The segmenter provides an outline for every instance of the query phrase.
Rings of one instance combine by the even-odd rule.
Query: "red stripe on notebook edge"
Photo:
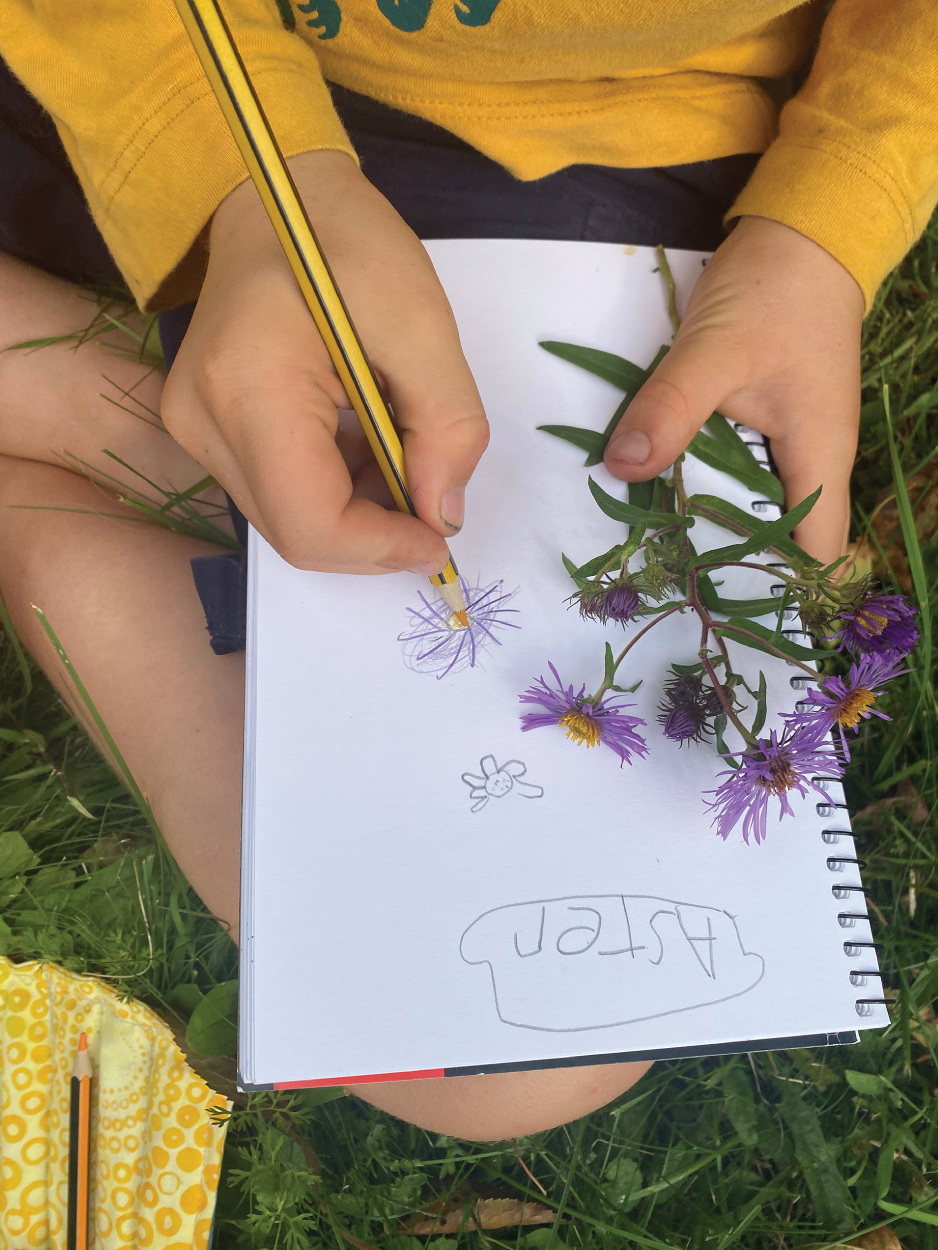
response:
[[[276,1082],[272,1085],[275,1090],[286,1090],[396,1081],[402,1081],[441,1078],[445,1076],[445,1069],[433,1069],[362,1075],[299,1081]]]

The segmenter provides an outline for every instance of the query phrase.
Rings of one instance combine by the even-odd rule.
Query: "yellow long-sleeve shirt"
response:
[[[803,62],[823,18],[823,0],[544,0],[222,0],[229,24],[286,155],[327,147],[352,152],[323,80],[334,82],[444,126],[524,179],[537,178],[576,162],[628,167],[676,164],[744,152],[765,153],[729,216],[755,214],[783,222],[819,243],[855,275],[869,303],[880,281],[920,234],[938,198],[938,4],[933,0],[835,0],[807,83],[777,114],[790,74]],[[2,0],[0,54],[54,118],[103,235],[141,304],[159,308],[195,296],[205,259],[197,240],[220,201],[246,174],[171,0],[81,0]]]

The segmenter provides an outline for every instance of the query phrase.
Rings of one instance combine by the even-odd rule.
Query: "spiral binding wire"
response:
[[[847,865],[854,865],[858,873],[867,867],[866,862],[853,855],[832,854],[827,857],[826,864],[829,872],[842,872]],[[874,941],[844,940],[843,949],[846,958],[859,959],[865,951],[874,956],[881,946]],[[854,967],[849,970],[850,984],[858,989],[874,979],[882,983],[883,975],[877,968]],[[843,910],[836,913],[840,928],[852,928],[859,922],[873,923],[868,911]],[[832,797],[816,803],[817,814],[826,821],[847,810],[847,805]],[[821,838],[826,845],[835,846],[844,838],[856,839],[846,820],[847,828],[826,827],[821,830]],[[768,450],[762,437],[741,423],[734,423],[734,428],[754,452]],[[839,901],[846,901],[857,895],[865,897],[864,886],[837,883],[831,886],[832,896]],[[867,997],[855,999],[856,1014],[861,1017],[870,1016],[875,1005],[889,1006],[891,1001],[883,997]],[[757,499],[750,501],[753,512],[766,513],[773,507],[783,512],[782,506],[770,500]],[[802,673],[789,678],[791,689],[803,692],[811,683],[811,679]],[[793,641],[808,638],[803,629],[789,628],[780,632]],[[770,594],[780,598],[785,592],[784,582],[770,584]],[[826,783],[838,783],[838,778],[817,776],[813,778],[815,783],[826,789]],[[785,620],[794,620],[797,612],[793,609],[785,612]],[[783,569],[787,566],[782,562],[772,562],[767,567]],[[808,704],[800,700],[795,706],[801,712]],[[768,465],[768,458],[757,456],[761,464]]]

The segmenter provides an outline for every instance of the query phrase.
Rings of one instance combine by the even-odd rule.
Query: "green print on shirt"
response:
[[[323,27],[322,31],[317,37],[321,40],[333,39],[339,34],[342,18],[341,10],[336,0],[310,0],[309,4],[298,3],[297,7],[300,12],[314,15],[305,22],[307,26],[315,28]]]
[[[396,29],[406,33],[415,33],[424,28],[434,0],[376,0],[378,9]],[[342,14],[337,0],[309,0],[309,3],[296,3],[300,13],[313,15],[305,21],[308,27],[322,28],[317,37],[321,40],[333,39],[338,35],[342,20]],[[477,27],[487,25],[501,0],[455,0],[454,11],[456,18],[464,26]],[[292,14],[288,0],[275,0],[286,25],[293,29]],[[291,20],[287,21],[287,13]]]
[[[380,11],[396,29],[408,33],[413,33],[421,30],[427,21],[433,0],[376,0]],[[486,25],[490,20],[500,0],[455,0],[454,13],[460,23],[466,26],[476,27]]]
[[[378,9],[396,29],[408,33],[413,33],[422,29],[428,17],[433,0],[377,0]]]
[[[458,21],[465,26],[477,27],[488,24],[500,0],[456,0],[454,11]]]

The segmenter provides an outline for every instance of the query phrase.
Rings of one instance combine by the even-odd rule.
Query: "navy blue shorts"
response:
[[[709,161],[651,169],[618,169],[578,164],[536,181],[519,182],[497,164],[442,128],[340,87],[332,87],[333,101],[360,158],[363,171],[420,238],[517,238],[578,240],[713,251],[725,237],[721,221],[754,169],[759,154],[742,154]],[[79,282],[100,275],[120,276],[91,217],[51,120],[0,60],[0,248],[53,273]],[[245,648],[245,558],[225,555],[200,557],[192,562],[212,648],[220,654]],[[159,314],[159,330],[168,367],[175,359],[196,305],[188,304]],[[236,531],[244,542],[247,523],[231,504]]]

